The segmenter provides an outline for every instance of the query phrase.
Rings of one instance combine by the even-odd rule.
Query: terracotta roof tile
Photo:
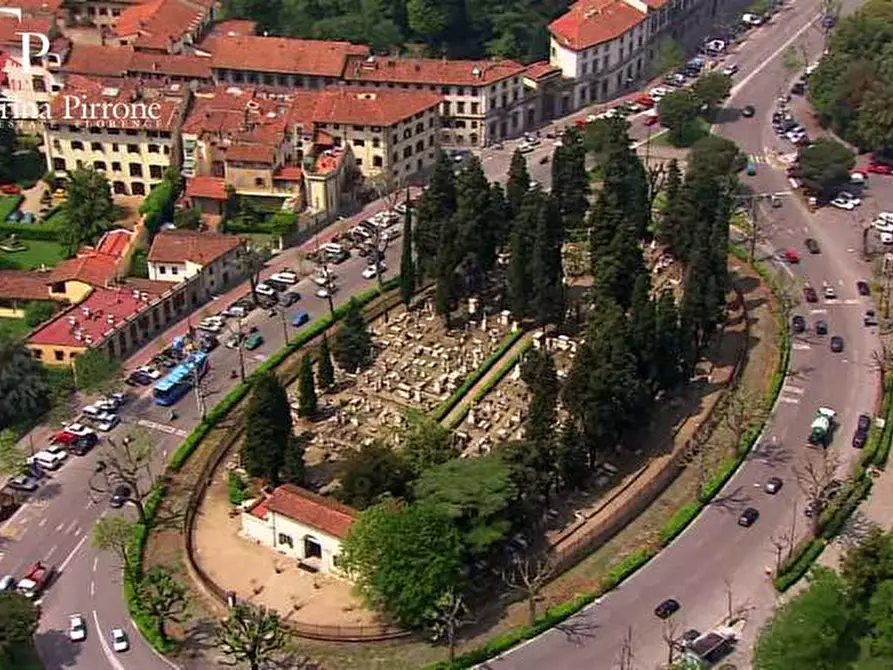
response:
[[[257,33],[257,24],[255,21],[243,19],[229,19],[217,22],[211,27],[210,36],[230,36],[243,35],[252,36]]]
[[[73,46],[68,58],[62,67],[63,72],[88,76],[110,76],[117,77],[125,75],[133,56],[133,51],[125,47],[104,46],[80,43]]]
[[[132,231],[124,229],[115,229],[107,232],[102,236],[96,246],[96,252],[116,259],[120,259],[124,255],[134,236]]]
[[[200,25],[208,16],[213,0],[151,0],[147,3],[128,7],[115,22],[113,26],[113,33],[120,38],[139,36],[132,42],[136,48],[145,48],[165,50],[169,47],[168,40],[177,40]]]
[[[210,59],[199,56],[172,54],[160,54],[140,52],[134,52],[127,68],[127,73],[132,75],[147,74],[161,74],[179,77],[211,81],[212,77]]]
[[[272,494],[259,504],[268,510],[317,529],[337,538],[344,538],[358,513],[351,508],[326,497],[321,496],[294,485],[287,484],[277,487]]]
[[[22,9],[23,16],[55,14],[60,11],[63,0],[0,0],[0,7],[9,7]]]
[[[646,14],[624,0],[581,0],[573,5],[568,12],[551,23],[549,27],[550,31],[561,45],[573,50],[580,50],[618,38],[645,20]]]
[[[274,172],[273,177],[277,180],[299,182],[303,179],[303,172],[301,168],[296,166],[281,166]]]
[[[226,191],[226,186],[225,179],[216,177],[204,176],[196,176],[187,181],[185,193],[187,197],[226,201],[228,197]]]
[[[404,58],[370,57],[366,58],[352,57],[345,72],[345,78],[349,81],[362,81],[408,83],[441,86],[447,85],[458,86],[476,86],[490,84],[522,73],[526,67],[515,61],[509,60],[451,60],[428,58]]]
[[[273,164],[275,161],[275,147],[270,145],[246,143],[247,142],[237,142],[229,146],[226,150],[225,154],[227,162],[231,161],[253,163]]]
[[[9,299],[22,300],[46,300],[50,299],[46,279],[46,274],[31,271],[13,270],[0,270],[0,297]]]
[[[560,68],[545,60],[536,62],[528,66],[525,72],[525,76],[531,79],[536,80],[561,72]]]
[[[0,17],[0,44],[15,46],[20,48],[22,41],[21,33],[26,32],[33,32],[51,36],[55,24],[52,17],[30,17],[24,16],[20,23],[15,17],[4,15]]]
[[[238,35],[240,36],[216,36],[207,38],[200,46],[212,54],[212,67],[220,69],[341,78],[350,55],[365,55],[369,53],[368,47],[356,45],[348,42],[294,39],[288,38]]]
[[[235,235],[219,234],[186,230],[166,230],[156,235],[149,252],[147,260],[153,262],[182,263],[188,261],[205,266],[241,245],[241,239]]]
[[[333,123],[382,126],[390,126],[409,117],[437,106],[443,97],[434,92],[344,87],[320,90],[314,110],[313,121],[319,123]]]
[[[137,34],[144,26],[150,18],[158,12],[165,0],[152,0],[150,1],[134,5],[125,9],[115,21],[112,30],[115,35],[119,37],[124,37]]]
[[[46,275],[45,284],[75,280],[88,284],[94,287],[104,287],[114,282],[117,271],[118,258],[91,252],[62,262]]]

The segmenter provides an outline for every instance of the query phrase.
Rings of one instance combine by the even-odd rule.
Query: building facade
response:
[[[240,255],[242,244],[239,236],[187,230],[164,230],[155,236],[147,258],[150,281],[176,283],[198,276],[200,280],[199,287],[204,294],[219,293],[244,277]]]

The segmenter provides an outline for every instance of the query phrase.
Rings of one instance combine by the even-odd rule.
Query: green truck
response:
[[[810,427],[810,433],[808,439],[809,446],[822,447],[827,447],[830,442],[835,423],[836,413],[833,409],[823,407],[818,409]]]

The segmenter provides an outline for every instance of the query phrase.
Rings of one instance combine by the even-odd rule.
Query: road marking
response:
[[[53,545],[49,551],[46,556],[46,561],[49,561],[53,554],[54,554],[58,547],[57,545]]]
[[[803,343],[797,342],[792,345],[792,349],[795,350],[806,351],[811,349],[811,345],[807,343]]]
[[[59,567],[59,572],[62,572],[67,566],[73,558],[76,553],[81,547],[88,537],[85,534],[78,543],[65,559]]]
[[[820,315],[827,314],[827,309],[823,309],[819,308],[821,309],[812,309],[810,312],[811,315]]]
[[[91,579],[90,588],[90,596],[94,598],[95,592],[95,581]]]
[[[806,391],[802,388],[791,386],[785,386],[782,391],[784,393],[791,393],[797,395],[801,395]]]
[[[166,424],[162,424],[154,421],[143,419],[137,420],[137,425],[180,437],[185,437],[188,435],[187,431]]]
[[[75,520],[71,522],[66,530],[66,533],[71,533],[77,525],[77,520]]]
[[[855,305],[860,304],[860,301],[857,299],[850,298],[852,299],[848,299],[844,300],[844,304],[849,305]]]
[[[60,522],[56,528],[55,527],[55,532],[61,532],[64,526],[64,522]]]
[[[103,653],[109,662],[115,670],[125,670],[112,651],[109,647],[101,628],[96,610],[92,610],[97,636],[99,639]]]
[[[792,398],[784,396],[780,396],[779,401],[788,404],[799,404],[800,400],[799,398]]]
[[[75,536],[79,536],[81,532],[81,528],[78,526],[79,527],[75,528],[74,533]]]
[[[38,524],[39,527],[43,527],[47,522],[47,518],[45,517],[41,519]]]
[[[94,559],[92,567],[92,571],[95,572],[96,572],[98,563],[98,557],[94,557]]]

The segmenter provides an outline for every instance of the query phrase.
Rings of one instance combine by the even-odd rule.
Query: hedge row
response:
[[[826,541],[821,538],[813,538],[803,546],[802,550],[789,562],[785,564],[773,581],[776,591],[784,592],[801,579],[809,570],[816,559],[820,556],[826,545]]]
[[[473,397],[471,402],[467,405],[462,413],[450,424],[449,429],[455,429],[460,425],[469,412],[472,406],[478,403],[486,397],[495,386],[499,384],[502,380],[521,359],[533,345],[533,340],[527,340],[518,353],[505,362],[500,368]]]
[[[441,421],[460,401],[487,372],[492,368],[523,334],[520,329],[507,335],[497,350],[473,373],[463,383],[453,394],[432,412],[431,417],[434,421]]]
[[[453,670],[478,665],[532,638],[564,621],[630,577],[659,552],[652,548],[640,548],[627,556],[610,571],[596,591],[583,594],[574,599],[552,607],[539,617],[533,626],[520,626],[503,635],[492,638],[482,646],[458,657],[453,663],[441,662],[427,666],[425,670]],[[762,425],[754,427],[742,437],[742,443],[747,443],[747,448],[739,449],[739,455],[727,459],[705,487],[703,499],[708,500],[716,494],[737,469],[762,431]],[[777,328],[782,344],[775,374],[780,383],[774,379],[767,393],[767,404],[773,405],[781,389],[790,357],[790,344],[786,322],[782,318],[777,320]],[[706,503],[693,501],[675,515],[661,530],[662,545],[668,544],[694,519]],[[756,267],[758,272],[774,293],[779,294],[780,288],[765,268]]]

